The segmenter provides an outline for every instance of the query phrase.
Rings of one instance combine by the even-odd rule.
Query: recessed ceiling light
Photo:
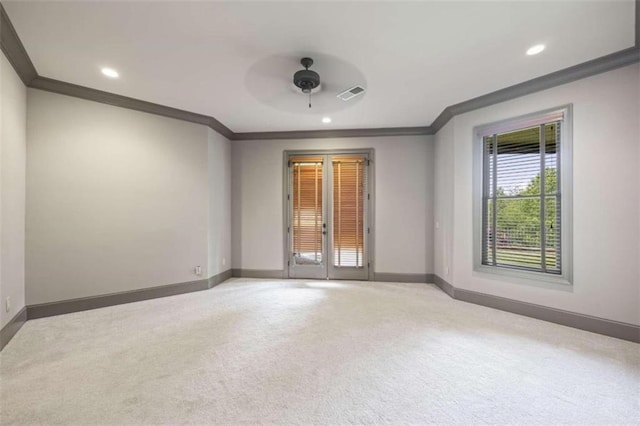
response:
[[[545,45],[543,44],[539,44],[531,47],[526,51],[527,55],[534,55],[538,54],[544,50],[545,49]]]
[[[332,121],[330,117],[323,117],[322,120],[322,122],[326,124],[331,123],[331,121]]]
[[[114,69],[105,67],[101,69],[102,74],[110,78],[117,78],[119,77],[119,73],[115,70]]]

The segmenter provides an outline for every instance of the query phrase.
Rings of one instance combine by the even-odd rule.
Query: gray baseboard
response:
[[[210,278],[188,282],[174,284],[141,289],[124,292],[54,302],[27,306],[27,317],[29,320],[57,315],[65,314],[146,300],[192,292],[206,290],[211,288],[221,283],[231,277],[231,271],[227,270]]]
[[[415,274],[393,273],[374,273],[374,281],[381,282],[423,283],[427,283],[432,282],[434,278],[434,274]],[[246,278],[283,279],[281,278],[286,278],[286,271],[282,270],[267,270],[245,269],[232,269],[233,277]]]
[[[229,269],[225,271],[213,276],[209,278],[209,288],[212,288],[218,285],[231,278],[232,278],[232,271],[233,270]]]
[[[432,282],[448,295],[453,298],[455,298],[455,293],[454,295],[455,288],[449,283],[437,275],[435,273],[433,276],[433,280]]]
[[[232,276],[242,278],[257,278],[276,279],[280,279],[285,278],[285,270],[268,270],[246,269],[232,269]]]
[[[640,326],[591,316],[530,303],[501,297],[455,287],[440,277],[436,275],[434,281],[437,286],[454,299],[505,311],[566,326],[638,343],[640,343]]]
[[[27,308],[23,307],[0,331],[0,352],[16,334],[24,324],[27,319]]]
[[[380,282],[388,282],[411,283],[428,283],[433,282],[434,278],[434,274],[423,274],[401,273],[385,273],[383,272],[379,273],[375,272],[373,281]]]

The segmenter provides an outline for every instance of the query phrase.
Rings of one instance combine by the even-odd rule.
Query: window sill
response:
[[[515,278],[525,283],[531,283],[538,284],[542,283],[555,285],[564,289],[568,289],[572,287],[572,284],[569,278],[565,275],[556,275],[538,272],[533,272],[508,268],[483,265],[475,265],[474,271],[482,274],[491,275],[495,277],[510,278]]]

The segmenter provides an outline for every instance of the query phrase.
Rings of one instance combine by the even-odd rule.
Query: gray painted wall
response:
[[[20,309],[20,279],[7,286],[5,246],[13,248],[20,241],[19,227],[7,228],[7,173],[6,140],[23,141],[20,111],[28,110],[27,217],[27,303],[33,304],[130,290],[197,279],[191,268],[202,265],[204,277],[232,267],[259,270],[282,269],[282,151],[289,149],[375,148],[376,185],[376,247],[374,270],[379,273],[438,274],[459,288],[633,324],[640,324],[640,123],[640,68],[637,64],[454,117],[436,136],[416,136],[283,140],[229,141],[202,126],[31,89],[24,109],[24,90],[3,60],[2,89],[2,253],[0,290],[15,292],[13,312],[2,316],[3,324]],[[472,272],[472,130],[474,126],[569,103],[574,104],[574,285],[570,290]],[[14,229],[17,243],[5,243],[8,229]],[[17,103],[4,94],[15,88]],[[397,217],[402,218],[397,228],[393,226]]]
[[[229,176],[223,165],[228,161],[228,141],[212,136],[204,126],[33,89],[28,89],[28,127],[26,273],[26,289],[27,305],[125,291],[207,278],[209,263],[217,271],[217,258],[230,250],[227,243],[213,244],[211,240],[221,238],[224,229],[228,229],[228,196],[225,192],[229,182],[216,182]],[[195,276],[195,265],[202,266],[202,277]],[[209,246],[215,247],[215,252],[209,257]]]
[[[422,274],[433,272],[433,149],[432,136],[418,136],[371,137],[332,139],[267,140],[236,141],[232,142],[232,191],[234,195],[232,202],[233,222],[232,244],[233,250],[233,269],[282,270],[283,266],[283,156],[284,150],[371,148],[375,149],[375,235],[374,272]]]
[[[4,55],[0,53],[0,218],[0,328],[5,326],[25,305],[25,178],[26,156],[26,123],[27,103],[26,88]],[[4,308],[7,296],[12,301],[9,312]]]
[[[453,204],[453,225],[439,232],[448,234],[441,239],[454,242],[452,259],[453,279],[448,279],[455,287],[632,324],[640,324],[640,167],[640,65],[636,64],[454,117],[448,126],[453,126],[453,130],[445,128],[436,137],[436,161],[446,161],[450,154],[439,146],[453,140],[453,192],[436,190],[439,214],[446,215],[446,206]],[[569,288],[473,272],[472,187],[472,130],[474,126],[563,105],[573,103],[573,191],[574,213],[573,217],[574,285]],[[437,173],[436,186],[445,185],[450,175]],[[436,270],[443,266],[437,261]]]

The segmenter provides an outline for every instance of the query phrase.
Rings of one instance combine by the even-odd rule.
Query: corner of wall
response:
[[[427,134],[426,138],[427,148],[427,161],[426,165],[427,171],[427,192],[426,196],[427,204],[427,210],[425,216],[427,222],[425,227],[426,231],[425,240],[427,245],[425,249],[427,255],[425,269],[427,274],[433,274],[435,271],[435,230],[433,225],[435,220],[436,209],[434,200],[435,198],[435,165],[436,161],[435,156],[435,136]]]
[[[228,139],[217,132],[208,128],[208,207],[209,211],[208,218],[208,263],[207,271],[209,278],[230,270],[232,266],[231,251],[231,231],[232,227],[231,202],[231,143]]]
[[[454,204],[455,151],[455,122],[456,118],[454,115],[436,134],[434,138],[434,217],[433,221],[434,235],[433,241],[434,247],[434,274],[452,284],[453,282],[453,255],[454,233],[455,228],[453,224]]]
[[[18,320],[25,307],[25,251],[26,139],[26,88],[3,53],[0,59],[0,183],[0,327],[9,327],[13,324],[22,323]]]

